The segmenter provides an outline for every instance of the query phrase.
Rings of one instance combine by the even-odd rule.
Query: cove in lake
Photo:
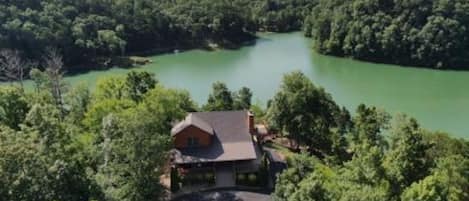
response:
[[[205,103],[213,82],[218,80],[226,83],[230,89],[236,90],[243,86],[251,87],[257,101],[264,103],[274,95],[280,84],[283,74],[295,70],[300,70],[312,79],[315,84],[323,87],[333,95],[333,99],[353,112],[358,104],[363,103],[380,107],[393,114],[404,113],[416,118],[425,128],[450,132],[453,136],[469,138],[469,91],[466,86],[469,82],[469,72],[441,71],[426,69],[405,67],[356,61],[351,59],[331,57],[318,54],[311,49],[312,42],[300,33],[290,33],[288,34],[261,34],[255,45],[244,47],[238,50],[223,50],[213,51],[195,50],[174,54],[159,55],[152,57],[153,63],[140,68],[154,73],[161,82],[167,87],[186,89],[199,104]],[[66,78],[72,85],[83,81],[93,87],[99,77],[127,73],[129,69],[114,68],[106,71],[94,71]]]

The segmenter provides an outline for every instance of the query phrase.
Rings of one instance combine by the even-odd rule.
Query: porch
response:
[[[194,190],[198,189],[215,188],[230,188],[245,184],[248,179],[253,177],[252,174],[257,180],[260,163],[256,160],[251,161],[235,161],[211,163],[199,164],[191,164],[179,165],[172,168],[171,175],[171,188],[173,192],[186,189]]]

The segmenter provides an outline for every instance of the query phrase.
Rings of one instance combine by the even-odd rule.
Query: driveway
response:
[[[257,193],[253,192],[241,191],[228,190],[224,191],[206,192],[198,193],[194,193],[186,195],[183,196],[172,200],[173,201],[271,201],[271,198],[269,194]]]

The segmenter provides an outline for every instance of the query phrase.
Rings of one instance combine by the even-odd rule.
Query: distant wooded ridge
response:
[[[469,42],[468,38],[469,34],[469,1],[465,0],[351,0],[347,1],[339,0],[320,0],[318,5],[313,10],[306,20],[304,28],[306,34],[313,37],[316,49],[325,54],[353,57],[357,59],[387,63],[427,67],[443,69],[469,69],[469,63]]]
[[[312,1],[301,1],[291,0],[287,1],[243,0],[223,0],[219,1],[207,0],[112,0],[46,0],[42,1],[28,0],[3,2],[0,7],[0,48],[16,49],[23,53],[26,58],[37,60],[41,59],[46,49],[50,47],[61,50],[66,66],[73,66],[77,64],[99,62],[100,58],[158,49],[200,47],[215,43],[222,46],[228,46],[240,44],[247,40],[252,40],[255,32],[259,30],[281,32],[300,30],[304,18],[312,8]]]
[[[52,47],[60,50],[69,71],[79,70],[79,64],[97,64],[104,63],[102,58],[125,55],[156,49],[202,47],[215,43],[227,47],[234,47],[247,40],[252,40],[256,31],[288,32],[303,29],[306,36],[313,37],[316,49],[321,53],[378,62],[446,69],[468,69],[467,50],[468,44],[469,2],[462,0],[332,0],[170,0],[77,0],[22,0],[4,2],[0,7],[0,48],[20,50],[24,58],[40,61],[45,50]]]

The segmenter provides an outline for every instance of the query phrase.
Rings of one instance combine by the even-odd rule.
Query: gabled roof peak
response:
[[[175,126],[173,128],[171,131],[171,135],[173,136],[177,134],[186,128],[190,126],[194,126],[212,135],[214,135],[214,130],[211,125],[206,122],[202,119],[198,117],[193,113],[189,113],[184,120],[179,123]]]

